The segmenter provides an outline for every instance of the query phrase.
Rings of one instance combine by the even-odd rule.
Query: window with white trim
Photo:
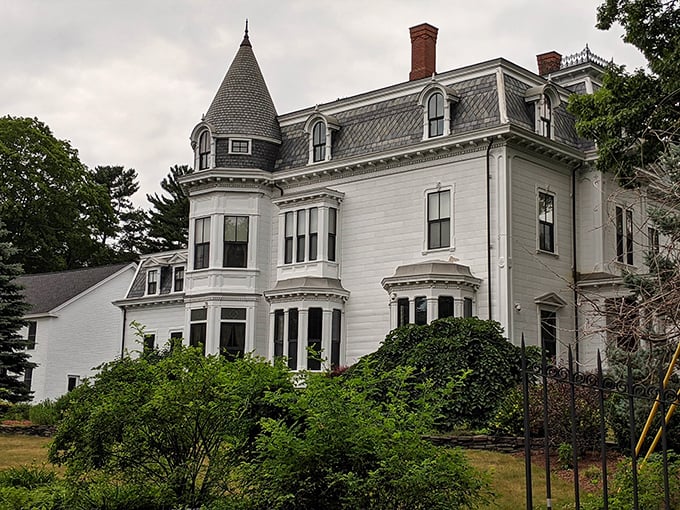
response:
[[[29,321],[27,325],[27,342],[26,349],[30,350],[34,349],[36,344],[37,328],[37,321]]]
[[[204,354],[205,352],[205,346],[207,335],[207,308],[198,308],[190,310],[189,345],[193,347],[202,347]]]
[[[653,227],[648,227],[648,255],[658,255],[660,251],[659,231]]]
[[[313,157],[312,161],[315,162],[324,161],[326,158],[326,123],[320,120],[314,124],[312,131],[312,143]]]
[[[540,135],[553,139],[552,116],[552,102],[548,94],[543,94],[537,104],[537,108],[536,112],[537,118],[537,131]]]
[[[23,381],[25,386],[29,391],[31,390],[33,375],[34,368],[32,367],[26,367],[24,370],[24,377]]]
[[[633,249],[634,245],[633,234],[633,210],[616,206],[615,211],[616,243],[616,258],[618,262],[633,266]]]
[[[199,134],[198,153],[198,170],[208,169],[210,164],[211,146],[211,139],[210,132],[206,129]]]
[[[318,207],[312,207],[285,212],[283,224],[283,264],[310,262],[319,260],[319,221],[320,212]],[[326,261],[336,261],[337,239],[337,208],[329,207],[324,211],[326,237]]]
[[[557,312],[554,310],[544,309],[540,309],[540,324],[541,344],[545,350],[548,357],[555,358],[557,354]]]
[[[240,268],[245,268],[248,264],[248,248],[249,226],[249,216],[224,216],[224,240],[223,267]]]
[[[153,351],[155,347],[156,335],[153,333],[146,333],[143,337],[143,348],[144,352]]]
[[[308,309],[307,348],[307,370],[321,370],[323,324],[323,309],[314,307]]]
[[[439,92],[434,92],[429,98],[427,104],[428,128],[428,137],[430,138],[444,135],[444,98],[443,94]]]
[[[333,133],[340,129],[337,119],[329,115],[316,111],[307,120],[304,128],[309,138],[308,145],[308,163],[309,165],[332,160],[332,145]]]
[[[554,195],[545,192],[539,191],[538,196],[538,246],[539,250],[552,253],[555,253],[555,233],[554,210],[554,205],[555,199]]]
[[[184,289],[184,276],[185,270],[184,266],[178,266],[174,268],[173,281],[173,292],[182,292]]]
[[[451,241],[451,190],[435,191],[427,194],[427,249],[437,249],[450,247]]]
[[[147,295],[153,295],[158,293],[158,282],[159,272],[157,269],[147,270]]]
[[[246,329],[246,318],[247,316],[245,308],[221,308],[220,339],[220,354],[231,360],[244,356],[245,351]]]
[[[210,230],[211,220],[209,216],[204,218],[199,218],[195,220],[194,239],[194,269],[199,269],[208,268],[210,264]]]
[[[69,392],[76,388],[80,383],[80,376],[76,375],[68,375],[67,378],[67,391]]]
[[[229,141],[229,154],[240,154],[247,155],[251,154],[251,139],[241,139],[231,138]]]

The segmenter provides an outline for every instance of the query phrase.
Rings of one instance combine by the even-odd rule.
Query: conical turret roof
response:
[[[259,136],[281,141],[280,127],[277,118],[277,113],[249,41],[247,25],[244,38],[235,57],[224,78],[221,85],[204,118],[214,129],[214,134],[229,135],[227,134]]]

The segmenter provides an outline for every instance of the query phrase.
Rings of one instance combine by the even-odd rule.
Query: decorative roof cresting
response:
[[[586,63],[592,63],[606,68],[613,60],[608,61],[601,57],[591,52],[587,43],[585,48],[581,51],[574,54],[562,57],[560,67],[562,69]]]

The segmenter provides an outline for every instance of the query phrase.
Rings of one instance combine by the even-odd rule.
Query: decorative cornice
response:
[[[184,293],[171,293],[173,294],[155,295],[147,296],[136,298],[129,298],[113,301],[112,304],[121,308],[134,308],[160,306],[165,306],[184,303]]]

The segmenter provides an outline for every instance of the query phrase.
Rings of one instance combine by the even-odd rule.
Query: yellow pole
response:
[[[647,434],[651,426],[656,413],[660,404],[661,395],[658,396],[651,410],[635,449],[635,456],[639,455],[641,449]],[[680,355],[680,342],[678,342],[675,352],[667,370],[663,383],[663,388],[665,389],[671,376],[678,358]],[[670,415],[673,414],[669,408]],[[657,435],[657,438],[660,434],[660,431]],[[674,409],[672,405],[670,409]],[[649,452],[645,459],[649,456]],[[655,438],[657,442],[659,441]]]
[[[650,456],[654,451],[661,437],[664,429],[660,427],[642,463],[643,464],[647,461]],[[676,398],[669,408],[664,419],[667,427],[669,421],[678,405],[678,403],[680,400],[680,388],[676,394]],[[658,399],[656,403],[659,403]]]

